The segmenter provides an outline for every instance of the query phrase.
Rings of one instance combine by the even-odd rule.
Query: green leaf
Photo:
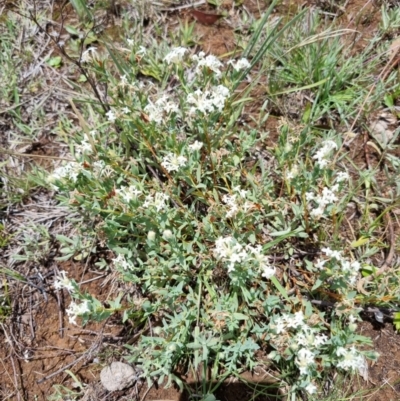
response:
[[[68,33],[72,35],[77,36],[79,37],[80,35],[80,31],[76,29],[76,28],[72,26],[66,25],[65,28]]]
[[[393,322],[396,330],[399,331],[400,331],[400,312],[396,312],[395,314],[394,312],[394,317]]]
[[[202,348],[202,345],[199,343],[189,343],[188,345],[187,343],[187,348],[189,348],[197,350]]]
[[[241,313],[233,313],[233,317],[238,320],[248,320],[249,318],[248,316]]]
[[[55,56],[57,57],[52,57],[45,62],[49,65],[49,66],[57,68],[61,66],[62,62],[62,57],[60,56]]]
[[[275,286],[280,293],[286,300],[290,302],[290,300],[286,291],[279,282],[275,276],[274,276],[270,278],[271,281]]]
[[[319,279],[317,279],[314,284],[314,285],[311,290],[312,291],[314,291],[320,287],[323,283],[323,281]]]
[[[352,242],[350,245],[352,248],[356,248],[364,245],[370,241],[370,239],[366,237],[361,236],[358,240]]]
[[[369,265],[363,265],[362,268],[361,272],[363,277],[369,276],[375,273],[378,269],[376,267]]]
[[[82,20],[86,17],[89,19],[93,18],[92,17],[91,13],[87,7],[86,4],[86,0],[70,0],[70,2],[77,13],[80,19]]]

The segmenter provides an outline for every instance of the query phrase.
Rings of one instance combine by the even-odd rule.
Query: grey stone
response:
[[[115,391],[124,389],[131,386],[136,382],[138,377],[133,368],[129,365],[125,363],[119,362],[113,362],[108,367],[103,368],[100,374],[100,379],[103,386],[109,391]]]

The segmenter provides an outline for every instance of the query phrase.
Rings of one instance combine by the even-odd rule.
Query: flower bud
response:
[[[167,229],[168,230],[164,230],[163,234],[163,238],[166,240],[172,239],[173,238],[173,234],[171,230]]]
[[[173,352],[177,350],[177,345],[175,344],[170,344],[168,347],[168,351]]]
[[[153,329],[153,333],[156,335],[160,335],[162,332],[162,327],[158,326],[154,328]]]
[[[357,324],[355,323],[349,323],[349,324],[348,326],[350,331],[355,332],[357,328]]]
[[[154,241],[156,236],[156,233],[153,231],[149,231],[147,235],[147,239],[150,241]]]

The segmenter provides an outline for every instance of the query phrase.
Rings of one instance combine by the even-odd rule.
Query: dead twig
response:
[[[89,360],[96,351],[97,351],[101,344],[103,337],[102,333],[100,333],[98,337],[92,345],[86,352],[76,359],[75,360],[56,371],[50,374],[39,380],[37,380],[37,384],[40,384],[46,381],[70,368],[78,363],[82,361]]]
[[[17,397],[18,401],[23,399],[25,398],[21,398],[21,394],[20,393],[23,387],[22,386],[22,376],[20,371],[17,375],[14,358],[12,354],[13,351],[16,355],[16,352],[14,348],[13,343],[6,330],[3,324],[1,324],[1,326],[6,337],[6,342],[10,345],[11,349],[11,351],[10,355],[9,355],[13,371],[14,379],[14,385],[17,393]],[[20,383],[18,379],[18,377],[21,381]]]

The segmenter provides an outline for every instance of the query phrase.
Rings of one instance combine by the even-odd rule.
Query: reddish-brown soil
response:
[[[118,323],[117,319],[109,320],[104,323],[91,323],[83,328],[69,324],[64,312],[70,301],[67,292],[57,294],[49,285],[45,295],[33,287],[21,286],[13,290],[17,295],[13,301],[13,313],[6,323],[8,330],[0,330],[0,400],[46,400],[53,392],[53,384],[62,384],[73,389],[73,380],[66,370],[70,370],[86,386],[83,399],[88,400],[186,400],[187,396],[181,394],[175,389],[151,389],[148,393],[146,386],[137,386],[124,392],[108,393],[99,385],[99,373],[103,363],[122,359],[123,345],[134,331]],[[391,401],[400,400],[400,336],[394,331],[390,322],[380,325],[363,322],[359,328],[361,334],[371,337],[375,348],[380,354],[378,361],[370,365],[368,381],[349,385],[349,395],[360,390],[366,391],[363,400],[376,401]],[[357,31],[346,39],[355,52],[360,51],[373,34],[379,22],[380,5],[370,0],[352,0],[345,2],[345,9],[329,0],[286,0],[278,7],[276,14],[291,16],[304,6],[320,7],[326,15],[337,14],[342,27]],[[113,286],[112,277],[107,280],[96,272],[96,267],[79,263],[58,263],[58,271],[64,270],[79,282],[87,282],[83,288],[102,301],[113,298],[119,290]],[[236,49],[235,38],[229,21],[221,20],[210,26],[196,24],[196,33],[200,38],[200,47],[205,51],[222,57]],[[254,391],[239,383],[235,382],[223,386],[217,395],[220,401],[246,401],[254,395]],[[244,0],[243,5],[249,13],[257,17],[265,6],[264,2],[253,0]],[[277,139],[279,119],[273,116],[267,121],[265,129],[270,132],[269,142],[273,143]],[[254,102],[246,108],[247,115],[255,114],[262,103],[262,90],[253,92]],[[194,19],[188,12],[169,13],[168,19],[172,28],[181,19]],[[233,1],[226,0],[221,8],[231,11]],[[200,8],[207,12],[215,12],[210,5]],[[263,396],[255,399],[265,401],[274,399]],[[354,159],[363,159],[361,155],[354,155]],[[363,148],[362,139],[356,148]]]

